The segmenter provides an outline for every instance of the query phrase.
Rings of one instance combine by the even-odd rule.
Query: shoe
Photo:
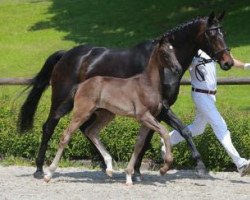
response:
[[[238,172],[240,173],[241,177],[246,176],[244,175],[250,174],[250,160],[248,160],[247,163],[242,166],[243,167],[238,168]]]

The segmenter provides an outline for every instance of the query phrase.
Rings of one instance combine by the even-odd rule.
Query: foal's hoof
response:
[[[48,183],[51,179],[51,177],[47,175],[45,175],[44,178],[43,178],[46,183]]]
[[[44,173],[45,172],[38,170],[33,174],[34,178],[39,179],[45,178],[44,177]]]
[[[160,169],[160,173],[162,176],[166,174],[167,170],[163,167],[161,168]]]
[[[133,186],[133,182],[131,182],[127,181],[126,184],[126,186]]]
[[[106,170],[106,174],[108,177],[112,177],[113,175],[113,171],[111,170]]]

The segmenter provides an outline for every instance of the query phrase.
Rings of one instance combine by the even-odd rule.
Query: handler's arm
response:
[[[244,69],[250,69],[250,63],[245,63],[241,61],[234,58],[233,57],[234,61],[234,67]]]

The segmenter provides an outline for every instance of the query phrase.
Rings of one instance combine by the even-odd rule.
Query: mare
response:
[[[147,127],[159,133],[164,142],[166,153],[164,157],[165,165],[160,169],[161,174],[165,174],[170,167],[173,161],[170,143],[169,134],[165,127],[158,122],[154,117],[161,111],[162,105],[162,81],[160,75],[164,67],[170,70],[180,69],[181,68],[175,56],[173,46],[170,44],[167,36],[163,36],[154,48],[147,66],[142,73],[125,79],[105,76],[96,76],[83,82],[75,90],[74,101],[73,116],[69,126],[64,132],[61,138],[57,153],[44,178],[47,183],[50,180],[57,167],[59,161],[65,148],[74,132],[98,109],[104,109],[118,115],[132,117],[142,124],[141,130]],[[127,178],[126,184],[132,185],[132,175],[134,168],[134,166],[141,148],[142,148],[145,138],[144,132],[139,132],[142,134],[138,136],[133,154],[126,170]],[[56,118],[60,118],[64,113],[66,104],[59,107]],[[98,143],[97,135],[94,134],[89,136],[94,143]],[[101,147],[99,150],[103,156],[107,150],[103,151]],[[113,171],[109,171],[111,176]]]
[[[26,100],[21,108],[19,116],[19,126],[22,133],[32,128],[34,116],[39,101],[42,94],[51,82],[52,90],[52,101],[49,115],[43,127],[42,138],[36,162],[37,169],[33,176],[37,178],[43,178],[43,165],[49,141],[59,120],[56,116],[56,110],[67,98],[74,85],[94,76],[110,76],[114,77],[127,78],[142,72],[147,65],[150,56],[155,45],[155,40],[149,40],[129,49],[111,49],[104,47],[99,47],[88,45],[80,45],[66,52],[60,51],[54,53],[47,59],[43,67],[30,84],[32,88]],[[233,64],[233,60],[224,40],[224,36],[221,31],[221,22],[225,13],[222,13],[217,16],[213,12],[207,17],[202,17],[191,20],[165,33],[172,36],[171,42],[175,49],[177,59],[181,65],[181,69],[176,71],[164,70],[165,76],[168,77],[163,85],[163,93],[164,105],[157,119],[165,122],[178,131],[186,140],[192,151],[192,156],[196,161],[196,169],[199,175],[205,174],[206,170],[203,162],[193,142],[191,133],[182,122],[174,113],[170,107],[176,100],[179,92],[180,82],[183,75],[188,68],[193,58],[200,48],[214,59],[217,60],[223,70],[229,70]],[[112,119],[109,112],[102,109],[94,113],[87,122],[85,122],[79,129],[88,137],[93,132],[97,132]],[[152,137],[154,131],[150,130],[142,150],[135,166],[135,173],[141,175],[139,170],[142,158]],[[73,101],[68,107],[68,113],[73,107]]]

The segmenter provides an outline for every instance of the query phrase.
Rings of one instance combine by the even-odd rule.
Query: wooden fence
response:
[[[218,85],[250,85],[250,77],[242,77],[238,78],[218,78],[217,81]],[[32,78],[0,78],[0,85],[27,85],[31,82]],[[182,85],[190,85],[190,80],[188,79],[182,79],[181,84]]]

